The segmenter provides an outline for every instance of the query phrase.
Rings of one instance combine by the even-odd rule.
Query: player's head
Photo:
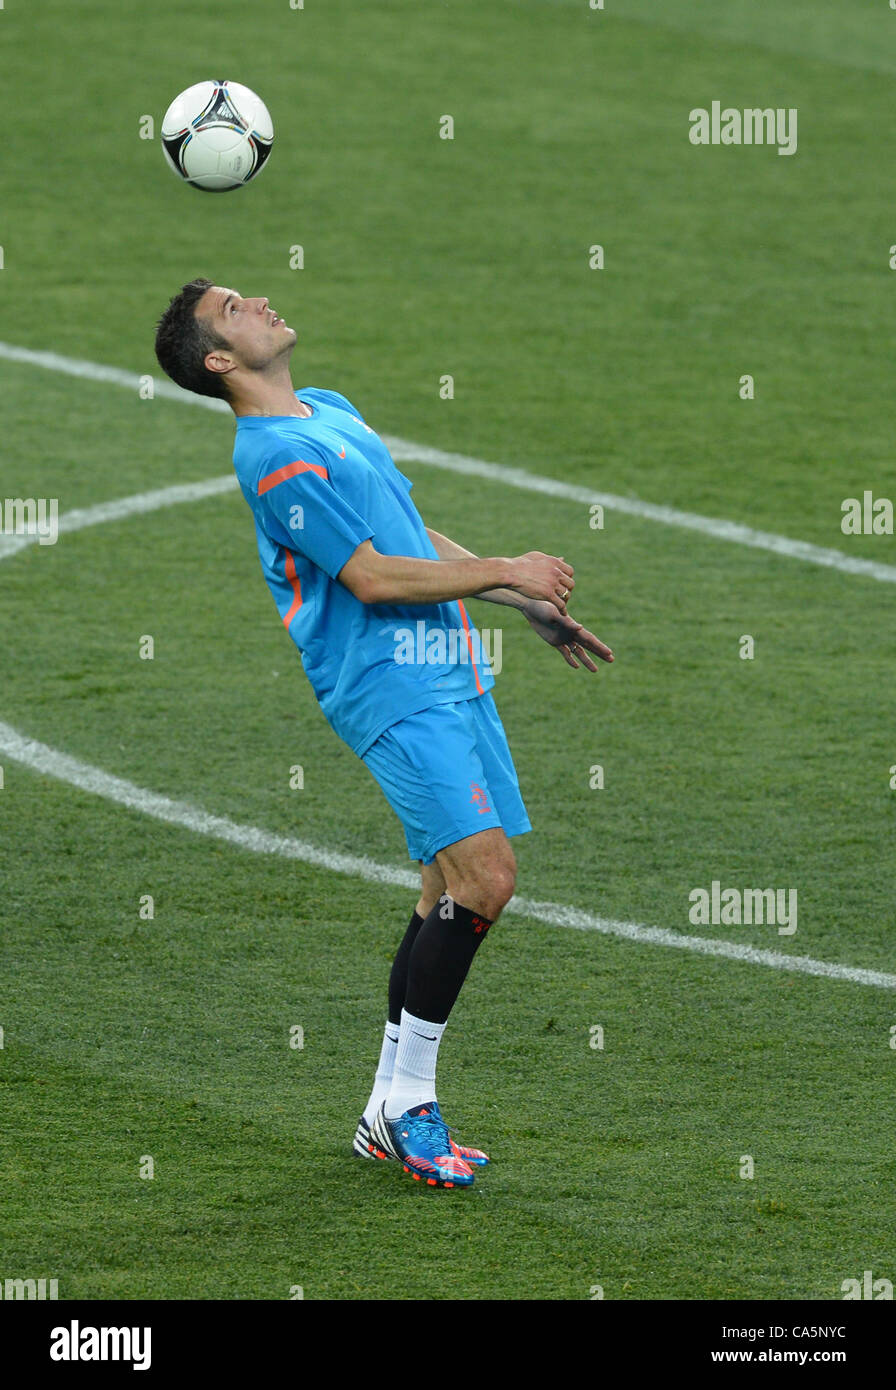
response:
[[[157,358],[165,371],[178,385],[202,395],[220,398],[231,402],[254,374],[264,373],[286,361],[296,341],[296,333],[273,313],[266,298],[244,299],[236,292],[200,278],[189,283],[174,297],[158,323],[155,346]]]

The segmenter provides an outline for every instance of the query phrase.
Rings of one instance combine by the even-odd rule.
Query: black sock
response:
[[[408,963],[412,947],[424,920],[415,910],[394,958],[388,985],[388,1021],[398,1026],[401,1021],[401,1010],[404,1005],[407,986]]]
[[[466,977],[475,954],[491,925],[491,921],[455,902],[446,894],[440,899],[419,928],[409,953],[404,1008],[415,1017],[439,1024],[446,1022]]]

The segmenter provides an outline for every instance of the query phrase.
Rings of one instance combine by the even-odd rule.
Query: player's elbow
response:
[[[361,603],[370,604],[381,602],[383,597],[381,579],[377,569],[376,561],[380,558],[368,540],[358,547],[338,575],[339,580]]]
[[[369,575],[359,575],[353,577],[352,582],[346,585],[357,599],[365,605],[373,604],[381,601],[375,579]]]
[[[362,603],[369,604],[375,601],[373,594],[374,586],[370,576],[362,572],[347,572],[349,567],[345,567],[338,577],[340,582]]]

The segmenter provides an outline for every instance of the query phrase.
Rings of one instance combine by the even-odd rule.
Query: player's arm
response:
[[[295,548],[332,578],[337,579],[364,604],[431,604],[463,598],[488,589],[507,588],[544,603],[555,612],[566,613],[565,599],[574,586],[573,569],[564,560],[535,551],[518,557],[464,558],[447,561],[378,553],[373,544],[373,529],[336,491],[330,482],[327,456],[311,444],[304,449],[308,457],[297,460],[289,449],[276,450],[261,461],[255,488],[258,508],[270,513],[288,548]]]
[[[474,554],[447,537],[427,526],[427,533],[441,561],[446,561],[476,558]],[[470,596],[486,601],[512,607],[523,611],[531,600],[515,590],[507,587],[484,589]]]
[[[469,597],[491,590],[510,589],[526,599],[538,599],[562,614],[566,613],[565,598],[574,587],[573,568],[561,559],[535,552],[512,558],[480,558],[467,554],[463,558],[436,560],[379,554],[369,539],[359,545],[339,572],[338,579],[361,601],[367,604],[429,604]]]
[[[556,607],[532,598],[525,598],[519,592],[506,588],[496,588],[477,593],[473,597],[500,604],[506,604],[520,609],[535,632],[545,641],[559,650],[567,664],[577,670],[580,663],[593,672],[598,669],[591,659],[590,652],[609,663],[614,660],[612,650],[565,612],[558,611]],[[427,533],[442,561],[465,557],[471,557],[471,553],[449,538],[427,527]]]

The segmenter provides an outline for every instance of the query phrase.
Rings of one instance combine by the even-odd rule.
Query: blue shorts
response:
[[[508,744],[491,692],[467,700],[437,705],[406,718],[389,727],[369,748],[362,758],[404,826],[410,858],[430,864],[438,850],[490,827],[502,827],[508,836],[526,833],[531,829]]]

